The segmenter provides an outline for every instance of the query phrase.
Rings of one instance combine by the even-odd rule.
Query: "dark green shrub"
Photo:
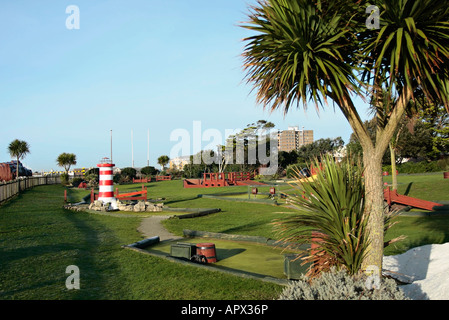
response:
[[[441,159],[437,161],[437,163],[439,167],[441,170],[442,171],[449,171],[449,157],[446,157],[448,158]]]
[[[158,174],[159,170],[152,166],[148,166],[141,168],[140,173],[145,176],[150,176]]]
[[[66,185],[69,183],[69,177],[67,173],[63,173],[61,175],[60,174],[61,184]]]
[[[124,177],[128,177],[131,182],[133,178],[136,178],[137,174],[137,170],[131,167],[127,167],[122,169],[121,170],[121,176]]]
[[[72,179],[71,183],[73,187],[78,187],[80,183],[81,183],[85,180],[84,179],[79,177],[76,177]]]
[[[430,162],[426,161],[414,162],[407,162],[400,164],[396,165],[397,169],[400,174],[426,173],[431,172],[435,172],[444,171],[446,167],[449,168],[449,166],[445,160],[438,161],[434,161]],[[382,167],[382,170],[387,172],[390,176],[392,173],[391,169],[391,165],[386,165]]]

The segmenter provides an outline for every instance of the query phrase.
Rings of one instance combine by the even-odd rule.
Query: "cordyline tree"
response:
[[[381,161],[396,128],[410,101],[414,100],[416,91],[422,92],[429,102],[449,108],[449,6],[447,1],[415,0],[353,1],[333,0],[261,0],[249,9],[249,20],[241,26],[254,31],[254,35],[247,37],[243,55],[246,79],[257,93],[257,102],[272,111],[280,109],[287,113],[290,107],[306,107],[309,101],[315,104],[316,108],[325,107],[331,102],[341,110],[362,146],[365,184],[366,213],[368,217],[369,247],[361,268],[365,270],[377,267],[381,271],[384,245],[384,206]],[[383,125],[376,127],[375,142],[372,141],[353,100],[357,96],[369,101],[385,91],[397,101],[390,107],[387,119],[382,115]],[[379,10],[371,12],[366,13],[368,7]],[[375,13],[380,13],[380,18],[376,21]],[[381,98],[374,103],[382,104]],[[378,105],[379,110],[385,109]]]
[[[63,167],[68,178],[68,173],[70,169],[71,166],[77,164],[76,155],[72,153],[64,153],[66,152],[62,153],[58,156],[56,161],[58,165],[59,166]]]
[[[16,178],[20,177],[19,176],[19,160],[24,158],[30,151],[30,147],[28,143],[26,141],[15,139],[8,146],[8,153],[9,151],[11,157],[15,157],[17,161],[16,168]]]

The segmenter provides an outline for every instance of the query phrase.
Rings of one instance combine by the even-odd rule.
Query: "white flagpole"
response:
[[[134,164],[133,149],[133,130],[131,130],[131,139],[132,155],[132,168],[134,168]]]
[[[149,166],[149,130],[148,128],[147,139],[147,166]]]

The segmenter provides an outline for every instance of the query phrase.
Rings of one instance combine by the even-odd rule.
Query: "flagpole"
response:
[[[131,130],[131,138],[132,154],[132,168],[134,168],[134,164],[133,149],[133,130]]]
[[[148,128],[147,139],[147,166],[149,166],[149,130]]]

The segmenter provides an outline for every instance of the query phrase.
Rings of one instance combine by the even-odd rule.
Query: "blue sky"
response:
[[[156,1],[150,0],[30,1],[15,0],[0,2],[0,107],[2,123],[0,127],[0,162],[10,161],[7,145],[15,138],[29,142],[31,152],[22,162],[34,171],[49,170],[63,170],[55,164],[57,156],[63,152],[76,153],[78,162],[77,167],[95,167],[99,160],[110,155],[110,132],[113,137],[113,160],[117,167],[135,166],[140,167],[147,165],[147,132],[150,132],[150,165],[157,166],[157,157],[169,153],[177,142],[170,140],[170,134],[177,129],[184,129],[193,134],[193,121],[201,121],[201,130],[216,129],[225,134],[226,129],[242,129],[248,124],[261,119],[272,121],[281,131],[292,125],[314,130],[314,139],[342,137],[346,144],[352,131],[342,113],[331,106],[317,113],[311,104],[307,111],[294,109],[285,116],[279,111],[271,114],[256,104],[250,85],[245,83],[241,55],[244,45],[241,39],[252,34],[238,25],[245,20],[249,5],[257,2],[252,0],[213,1],[209,0],[176,0]],[[75,4],[80,10],[80,29],[66,28],[66,7]],[[131,150],[131,130],[133,134],[133,154]]]

